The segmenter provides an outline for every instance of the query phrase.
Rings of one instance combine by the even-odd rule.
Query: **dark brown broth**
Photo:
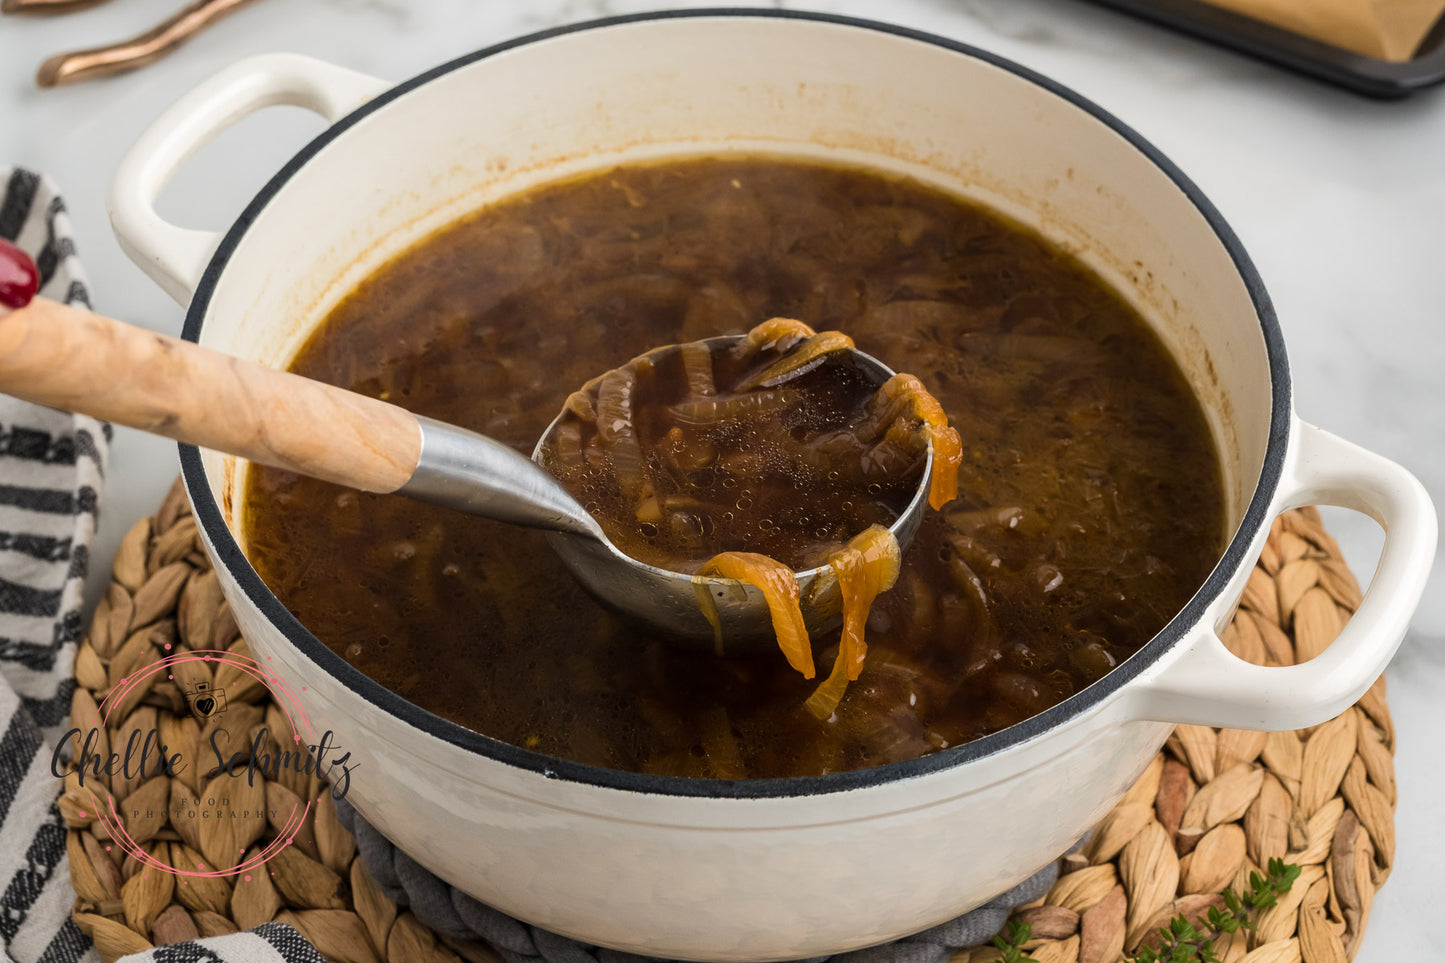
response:
[[[279,598],[323,641],[380,683],[435,713],[507,742],[611,768],[703,777],[729,771],[736,750],[750,778],[811,774],[877,765],[953,746],[1023,720],[1087,686],[1142,646],[1193,594],[1219,555],[1224,527],[1219,465],[1201,410],[1175,363],[1135,312],[1076,261],[991,213],[905,179],[769,158],[683,160],[629,168],[546,186],[479,211],[393,259],[341,303],[301,352],[292,369],[488,434],[528,451],[574,387],[656,345],[744,331],[767,317],[786,316],[850,334],[862,349],[920,377],[944,405],[966,448],[958,500],[928,517],[906,556],[898,585],[872,608],[867,664],[832,719],[819,724],[801,706],[812,688],[775,653],[723,660],[681,652],[618,621],[577,588],[538,534],[388,496],[365,495],[271,469],[252,469],[244,496],[247,553]],[[816,641],[818,664],[831,666],[837,639]]]

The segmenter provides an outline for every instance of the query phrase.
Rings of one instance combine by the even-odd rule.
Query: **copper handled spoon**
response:
[[[712,649],[714,628],[700,610],[695,577],[640,563],[614,546],[593,517],[545,470],[512,448],[480,434],[417,415],[392,404],[37,297],[35,267],[21,251],[0,240],[0,391],[35,403],[84,414],[297,473],[370,492],[395,493],[462,511],[554,533],[553,547],[583,585],[612,606],[683,642]],[[771,616],[761,592],[733,579],[708,579],[722,629],[729,642],[759,644],[773,637]],[[797,574],[805,624],[819,632],[837,620],[841,604],[833,571],[826,565]],[[918,489],[890,530],[902,549],[912,539],[926,507],[932,444]],[[894,373],[875,358],[853,349],[853,360],[880,384]]]
[[[54,55],[46,60],[37,71],[36,82],[42,89],[134,70],[158,60],[211,24],[253,0],[196,0],[191,4],[152,28],[130,39],[102,46]],[[38,9],[46,5],[32,1],[13,0],[6,10]]]

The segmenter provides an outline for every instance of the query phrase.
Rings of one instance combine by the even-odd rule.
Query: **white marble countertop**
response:
[[[1276,302],[1290,349],[1298,411],[1307,419],[1404,463],[1445,503],[1445,381],[1445,240],[1445,88],[1402,103],[1370,102],[1073,0],[812,0],[806,8],[891,21],[979,45],[1047,74],[1095,100],[1153,141],[1202,187],[1242,237]],[[658,7],[646,0],[314,0],[308,4],[267,0],[244,9],[159,64],[128,76],[51,91],[36,90],[30,78],[45,55],[129,36],[174,11],[181,0],[130,0],[62,17],[0,20],[0,161],[48,172],[66,193],[98,310],[175,334],[183,312],[123,256],[110,231],[103,202],[108,181],[125,149],[163,108],[203,78],[242,56],[279,50],[300,52],[399,81],[454,56],[539,28]],[[1397,868],[1377,899],[1360,961],[1445,959],[1445,943],[1435,915],[1445,888],[1445,778],[1432,737],[1445,732],[1445,571],[1438,566],[1414,627],[1390,670],[1390,702],[1399,726]],[[269,175],[323,125],[309,114],[289,108],[257,114],[202,150],[162,196],[161,211],[186,226],[218,228],[228,224]],[[95,558],[108,560],[131,521],[152,509],[178,470],[175,446],[128,430],[117,431]],[[1371,570],[1380,539],[1372,523],[1340,511],[1328,517],[1363,581]],[[91,577],[97,591],[107,577],[103,564]]]

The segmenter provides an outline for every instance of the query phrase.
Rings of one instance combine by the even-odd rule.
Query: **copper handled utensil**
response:
[[[52,56],[43,63],[37,72],[36,81],[40,87],[47,88],[116,74],[140,68],[162,57],[211,24],[247,4],[253,0],[197,0],[178,13],[138,36],[118,43]],[[4,0],[8,4],[17,4],[13,9],[48,9],[58,6],[53,0]]]

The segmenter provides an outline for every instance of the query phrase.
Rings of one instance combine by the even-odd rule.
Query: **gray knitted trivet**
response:
[[[490,945],[512,963],[656,963],[650,958],[581,943],[526,924],[482,903],[437,878],[397,848],[343,800],[336,803],[337,819],[354,835],[363,864],[386,896],[412,913],[437,934],[461,941],[480,941]],[[1058,877],[1058,862],[1054,862],[1027,880],[985,904],[949,922],[887,944],[830,957],[820,957],[807,963],[944,963],[954,950],[984,944],[1002,928],[1012,910],[1045,894]]]

